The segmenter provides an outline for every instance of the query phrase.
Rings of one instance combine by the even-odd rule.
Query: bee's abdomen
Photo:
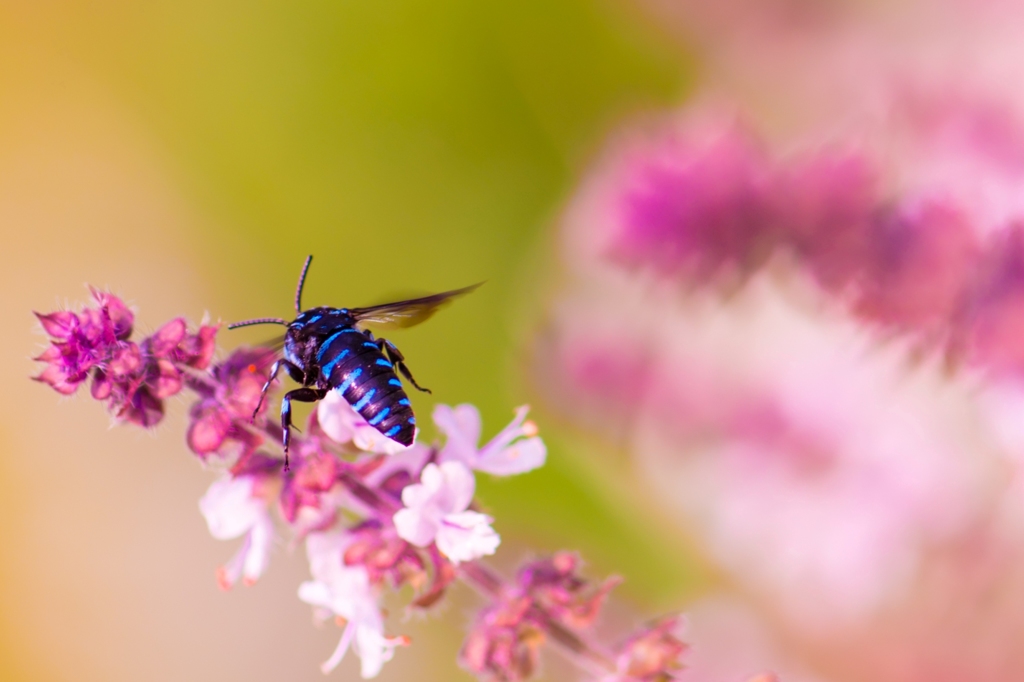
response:
[[[357,387],[356,382],[343,395],[365,419],[385,436],[405,445],[413,443],[415,420],[408,398],[394,372],[376,374]]]
[[[415,419],[407,396],[389,361],[385,358],[376,345],[355,329],[339,334],[324,344],[323,352],[319,360],[322,377],[330,388],[340,391],[343,396],[366,421],[387,437],[404,445],[412,445],[415,429]]]

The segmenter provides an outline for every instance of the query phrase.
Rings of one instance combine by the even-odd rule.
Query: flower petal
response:
[[[439,490],[435,503],[443,514],[451,514],[466,510],[472,501],[475,490],[475,477],[468,467],[460,462],[451,461],[440,464],[440,470],[444,478],[443,487]]]
[[[300,600],[311,605],[327,609],[331,609],[331,593],[328,587],[325,583],[318,581],[305,581],[299,585],[298,595]]]
[[[249,532],[249,546],[244,561],[242,577],[244,585],[253,585],[267,568],[274,535],[273,524],[269,515],[265,509]]]
[[[376,677],[380,672],[384,663],[393,658],[395,645],[394,641],[384,636],[381,628],[362,623],[357,627],[354,647],[361,660],[361,675],[363,679],[370,679]]]
[[[359,415],[351,407],[340,392],[332,389],[317,405],[317,419],[320,426],[329,437],[339,443],[347,443],[353,440],[356,426],[361,422],[365,423]]]
[[[503,449],[482,453],[476,465],[476,469],[495,475],[504,476],[524,473],[540,467],[546,462],[546,446],[541,438],[536,436],[518,441]]]
[[[500,543],[500,537],[491,526],[493,519],[485,514],[469,511],[465,511],[457,514],[451,514],[445,517],[437,534],[436,540],[438,549],[454,563],[473,560],[485,555],[493,554]]]
[[[429,546],[433,541],[438,531],[438,523],[419,510],[406,508],[395,513],[393,520],[399,537],[419,547]]]
[[[265,512],[265,503],[253,497],[254,478],[250,476],[242,476],[235,478],[228,476],[214,482],[199,502],[200,510],[207,522],[211,535],[217,539],[225,540],[236,538],[247,532],[258,520],[261,514]]]
[[[475,406],[468,404],[461,404],[453,408],[443,404],[439,404],[434,408],[433,419],[439,430],[446,435],[447,439],[441,455],[441,461],[456,460],[471,466],[476,458],[477,447],[482,429],[480,413]]]

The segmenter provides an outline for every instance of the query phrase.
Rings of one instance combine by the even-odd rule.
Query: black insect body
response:
[[[367,422],[388,438],[407,446],[413,443],[416,421],[408,398],[396,370],[418,390],[430,392],[417,384],[405,364],[403,355],[390,341],[376,337],[361,325],[370,324],[394,327],[412,326],[427,319],[443,304],[476,288],[479,284],[430,296],[364,308],[340,308],[322,307],[301,311],[301,294],[312,256],[306,259],[299,281],[295,298],[296,318],[291,322],[278,318],[262,318],[230,324],[229,329],[258,324],[281,324],[287,327],[284,339],[284,357],[275,362],[260,397],[260,406],[270,386],[282,368],[303,387],[287,392],[282,399],[281,416],[285,465],[287,471],[291,421],[291,401],[315,402],[325,397],[329,390],[337,390]]]

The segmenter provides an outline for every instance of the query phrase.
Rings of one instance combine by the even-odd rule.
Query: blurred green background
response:
[[[488,437],[507,422],[514,406],[532,398],[517,363],[530,316],[540,308],[557,213],[606,135],[629,116],[681,101],[694,68],[687,54],[625,3],[560,0],[482,3],[447,1],[0,3],[0,225],[4,231],[2,312],[7,321],[3,434],[3,510],[1,679],[29,679],[316,679],[338,632],[313,630],[293,591],[305,574],[301,553],[276,552],[267,579],[243,594],[218,595],[211,573],[236,547],[210,539],[194,506],[209,480],[183,445],[184,402],[152,436],[107,427],[102,408],[83,395],[70,401],[26,380],[41,340],[28,313],[85,300],[83,281],[110,288],[136,305],[143,331],[174,315],[230,320],[287,313],[302,257],[315,253],[305,303],[360,306],[402,293],[443,290],[486,279],[487,285],[422,326],[393,336],[436,401],[479,405]],[[680,547],[670,546],[589,458],[600,446],[559,430],[541,411],[533,414],[550,446],[549,466],[525,477],[481,484],[481,494],[506,542],[499,556],[506,566],[532,552],[574,547],[588,559],[595,575],[616,571],[628,579],[621,593],[645,616],[675,608],[704,576]],[[380,679],[469,679],[454,666],[457,638],[476,602],[468,596],[432,621],[448,628],[422,635],[438,645],[403,651]],[[261,341],[266,330],[222,332],[221,346]],[[414,396],[417,411],[429,415],[431,396]],[[356,675],[351,660],[335,676]]]

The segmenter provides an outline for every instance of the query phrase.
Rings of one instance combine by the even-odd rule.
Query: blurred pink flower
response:
[[[560,552],[550,557],[527,562],[518,569],[515,583],[500,588],[495,583],[492,590],[493,603],[477,616],[460,653],[460,661],[465,668],[487,679],[514,682],[530,678],[537,670],[540,648],[547,636],[560,638],[570,651],[586,664],[593,664],[592,654],[581,634],[594,624],[610,591],[621,581],[614,576],[596,585],[581,574],[582,563],[574,553]],[[601,668],[608,667],[609,661],[602,656]],[[557,630],[551,627],[553,622],[558,624]]]
[[[420,483],[406,486],[402,492],[402,501],[405,507],[394,514],[394,523],[400,537],[418,547],[425,547],[435,542],[438,549],[455,564],[493,554],[500,543],[500,539],[491,526],[493,519],[485,514],[468,510],[475,491],[475,481],[472,473],[463,463],[452,461],[440,465],[428,464],[421,473]]]
[[[489,679],[511,682],[527,679],[532,676],[538,667],[539,651],[544,639],[543,631],[526,617],[532,602],[527,596],[519,595],[503,599],[481,612],[465,642],[459,656],[460,663],[471,672]]]
[[[706,81],[697,103],[673,119],[646,121],[618,135],[570,204],[562,221],[562,284],[533,348],[535,379],[550,409],[612,438],[626,450],[646,489],[798,652],[839,679],[908,680],[1018,680],[1024,665],[1010,643],[1024,620],[1024,610],[1012,605],[1024,588],[1024,436],[1017,423],[1024,392],[1024,96],[1012,87],[1024,73],[1024,51],[1014,29],[1024,15],[1021,3],[898,2],[889,7],[859,3],[659,3],[664,12],[694,19],[677,26],[700,29]]]
[[[713,556],[741,581],[770,595],[795,619],[811,628],[838,627],[870,615],[911,579],[925,549],[962,533],[982,512],[981,500],[994,488],[998,462],[991,451],[963,457],[977,446],[963,433],[970,420],[968,387],[945,387],[941,374],[907,375],[902,349],[881,350],[841,315],[793,307],[771,281],[757,277],[725,307],[667,307],[673,318],[617,314],[617,325],[634,330],[645,351],[625,343],[620,333],[604,334],[604,310],[638,309],[639,303],[573,309],[558,321],[565,338],[543,348],[548,364],[539,373],[557,387],[562,409],[580,409],[574,395],[593,401],[599,397],[573,360],[584,356],[588,368],[599,356],[607,363],[645,353],[646,364],[633,366],[641,390],[632,396],[624,438],[649,489],[700,532]],[[611,405],[623,404],[613,384],[603,396]]]
[[[561,621],[576,629],[586,629],[595,622],[610,592],[623,581],[617,576],[612,576],[597,584],[582,575],[583,563],[577,555],[571,552],[559,552],[549,557],[526,562],[517,571],[517,584],[520,593],[529,595],[532,600]]]
[[[218,586],[227,591],[241,579],[246,586],[254,584],[266,569],[275,534],[269,510],[268,500],[261,494],[259,478],[252,476],[226,476],[213,483],[199,502],[199,508],[206,520],[211,534],[215,539],[228,540],[245,535],[243,545],[231,560],[217,571]]]
[[[405,637],[386,637],[383,633],[383,622],[377,596],[372,589],[367,571],[363,566],[346,566],[342,560],[349,541],[343,532],[310,533],[305,540],[313,580],[302,583],[299,588],[299,598],[327,614],[343,619],[343,632],[336,650],[321,667],[325,674],[337,667],[351,646],[361,661],[361,674],[364,679],[376,678],[385,663],[393,657],[395,648],[409,643]]]
[[[680,679],[679,672],[683,669],[682,656],[690,648],[680,639],[682,620],[681,616],[669,616],[647,625],[624,642],[616,656],[616,674],[603,678],[602,682],[666,682],[673,679]]]

